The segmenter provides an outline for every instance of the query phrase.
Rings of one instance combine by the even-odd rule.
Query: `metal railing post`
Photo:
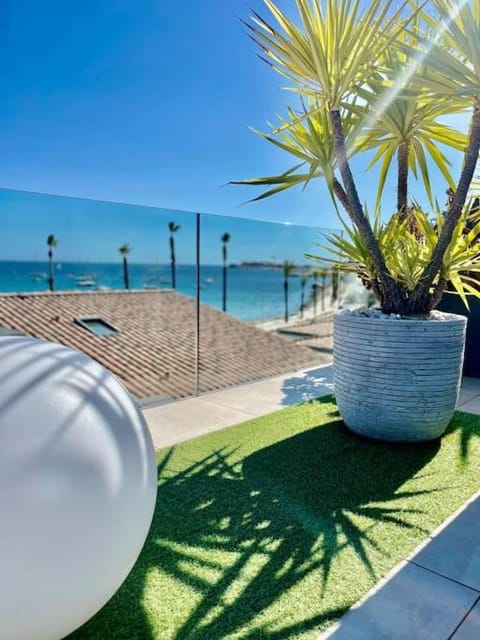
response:
[[[200,213],[196,213],[196,218],[196,320],[195,343],[195,396],[199,396],[200,378]]]

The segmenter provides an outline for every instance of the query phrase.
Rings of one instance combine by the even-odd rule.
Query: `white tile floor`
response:
[[[421,549],[401,564],[369,594],[343,617],[335,627],[321,638],[333,640],[480,640],[480,494],[469,501],[422,545]],[[238,423],[307,400],[333,393],[333,374],[331,364],[318,368],[294,373],[144,410],[144,414],[152,434],[155,446],[160,448]],[[464,378],[457,407],[461,411],[480,414],[480,379]]]

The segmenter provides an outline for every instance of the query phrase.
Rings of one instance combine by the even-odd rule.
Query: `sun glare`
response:
[[[470,0],[462,0],[456,7],[449,17],[444,19],[439,23],[439,27],[435,35],[426,49],[418,52],[412,61],[398,77],[393,86],[385,91],[378,103],[374,111],[369,114],[367,112],[366,117],[362,123],[361,129],[365,130],[371,129],[381,117],[403,89],[407,86],[409,82],[421,65],[428,61],[428,57],[433,49],[438,43],[447,29],[457,16],[463,7]]]

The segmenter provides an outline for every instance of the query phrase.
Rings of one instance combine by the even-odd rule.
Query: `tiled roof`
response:
[[[138,400],[158,396],[177,398],[193,395],[195,380],[195,300],[171,291],[124,291],[120,292],[74,292],[0,295],[0,326],[10,327],[32,336],[58,342],[82,351],[99,362],[116,375]],[[200,392],[210,391],[310,366],[329,360],[329,356],[248,324],[207,306],[201,305]],[[117,334],[109,336],[98,336],[75,323],[74,317],[100,316],[119,330]]]
[[[318,319],[296,326],[292,329],[298,336],[302,346],[307,346],[320,352],[333,355],[333,335],[332,328],[333,314],[329,313]],[[299,338],[302,333],[305,337],[303,339]]]

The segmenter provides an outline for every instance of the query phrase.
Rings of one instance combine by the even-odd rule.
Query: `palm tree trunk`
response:
[[[346,211],[349,212],[350,205],[347,194],[342,186],[338,180],[334,177],[333,188],[334,192],[337,197],[340,201]]]
[[[326,277],[324,276],[322,276],[322,288],[321,301],[322,311],[325,311],[325,293],[326,281]]]
[[[227,309],[227,249],[225,244],[222,248],[223,260],[223,269],[222,292],[222,308],[225,313]]]
[[[346,147],[339,110],[335,109],[330,111],[330,118],[332,125],[334,145],[337,162],[343,181],[343,186],[348,198],[349,206],[347,213],[364,238],[368,250],[372,258],[373,264],[378,282],[378,288],[383,312],[390,313],[394,311],[399,312],[404,308],[404,297],[401,290],[392,278],[386,266],[383,256],[368,219],[364,214],[350,168],[348,160]]]
[[[439,304],[445,290],[447,288],[448,282],[444,277],[440,277],[432,296],[432,300],[431,304],[432,310]]]
[[[431,296],[430,290],[437,275],[441,270],[443,258],[462,213],[476,166],[480,150],[480,100],[474,105],[469,134],[469,143],[465,155],[461,174],[455,194],[445,216],[445,221],[436,246],[433,251],[431,260],[424,270],[418,284],[412,293],[410,300],[412,312],[423,313],[429,312],[433,307],[433,300],[440,298],[436,290]],[[436,288],[445,288],[444,279],[440,277]]]
[[[284,317],[285,323],[288,323],[289,316],[288,309],[288,278],[285,278],[284,283]]]
[[[313,290],[313,301],[314,313],[314,317],[316,317],[317,313],[317,279],[318,278],[314,277],[314,283],[312,288]]]
[[[49,273],[48,282],[49,290],[53,292],[54,290],[54,281],[53,260],[53,253],[51,249],[50,248],[48,252],[49,264]]]
[[[176,267],[175,248],[174,239],[172,234],[169,239],[170,244],[171,266],[171,276],[172,288],[176,290]]]
[[[128,266],[127,257],[123,255],[123,271],[124,283],[125,289],[129,289],[129,277]]]
[[[301,292],[301,296],[300,313],[300,318],[303,319],[304,313],[304,289],[302,288]]]
[[[408,186],[408,159],[409,151],[407,142],[404,142],[399,145],[397,152],[398,171],[397,194],[397,210],[400,214],[401,219],[405,218],[407,210]]]

